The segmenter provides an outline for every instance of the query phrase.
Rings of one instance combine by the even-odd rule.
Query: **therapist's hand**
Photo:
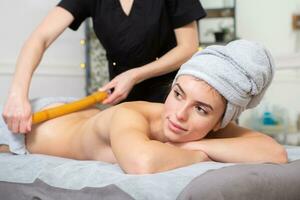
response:
[[[111,104],[113,105],[118,103],[126,98],[133,87],[137,82],[137,74],[135,70],[136,69],[131,69],[120,74],[114,78],[108,83],[99,89],[99,91],[109,91],[113,89],[113,91],[109,96],[109,97],[105,99],[102,103],[105,104]]]
[[[31,107],[30,103],[28,99],[22,99],[20,96],[16,95],[10,95],[8,98],[4,107],[2,115],[4,120],[8,127],[8,129],[14,133],[27,133],[31,131],[32,119]]]

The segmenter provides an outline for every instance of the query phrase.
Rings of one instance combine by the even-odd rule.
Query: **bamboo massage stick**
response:
[[[47,109],[34,113],[32,117],[32,123],[34,124],[38,124],[38,123],[64,115],[81,110],[103,101],[108,95],[106,92],[96,92],[92,94],[79,100],[72,102],[59,106]]]

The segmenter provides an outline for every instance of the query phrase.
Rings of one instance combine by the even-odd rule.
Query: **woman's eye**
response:
[[[207,114],[207,111],[201,106],[196,106],[196,109],[198,113],[203,114]]]
[[[174,95],[177,99],[181,99],[181,95],[178,91],[174,90]]]

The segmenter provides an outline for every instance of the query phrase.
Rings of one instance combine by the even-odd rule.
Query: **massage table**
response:
[[[112,164],[99,161],[82,161],[51,156],[35,154],[23,155],[16,155],[9,153],[0,153],[0,200],[7,200],[37,199],[46,200],[58,199],[67,200],[94,200],[98,199],[121,200],[133,199],[142,200],[192,200],[196,199],[213,200],[234,200],[253,199],[274,200],[295,200],[300,199],[300,147],[294,146],[285,146],[288,153],[289,163],[285,164],[273,164],[269,163],[257,164],[238,164],[234,163],[206,162],[199,163],[184,167],[155,174],[135,175],[124,173],[118,164]],[[65,114],[65,111],[61,112],[61,109],[56,110],[55,109],[45,114],[39,113],[34,116],[33,123],[38,123],[49,118]],[[84,99],[85,104],[76,105],[81,109],[103,100],[104,96],[96,100]],[[74,106],[67,105],[67,112],[74,111]]]
[[[59,199],[66,200],[94,200],[98,199],[121,200],[130,200],[134,199],[141,200],[192,200],[196,199],[213,200],[241,200],[246,199],[253,200],[257,199],[268,200],[295,200],[300,199],[300,147],[286,146],[290,162],[287,164],[273,164],[269,163],[259,164],[242,164],[211,162],[204,162],[160,173],[141,175],[133,175],[124,173],[119,165],[96,161],[81,161],[51,156],[34,154],[26,155],[15,155],[7,153],[0,153],[0,200],[20,200],[24,199],[43,200],[55,200]]]

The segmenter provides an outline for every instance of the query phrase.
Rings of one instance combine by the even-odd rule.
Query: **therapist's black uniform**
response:
[[[100,41],[106,50],[109,63],[109,69],[110,79],[127,70],[147,64],[159,58],[177,45],[175,35],[174,29],[181,27],[193,21],[204,17],[206,14],[198,0],[134,0],[130,13],[128,17],[124,12],[119,0],[63,0],[57,5],[69,11],[75,18],[73,22],[70,26],[71,29],[77,30],[81,23],[88,17],[92,17],[94,30]],[[130,101],[141,100],[157,102],[163,102],[168,92],[168,88],[170,84],[175,76],[177,71],[146,80],[134,86],[132,90],[124,101]]]

